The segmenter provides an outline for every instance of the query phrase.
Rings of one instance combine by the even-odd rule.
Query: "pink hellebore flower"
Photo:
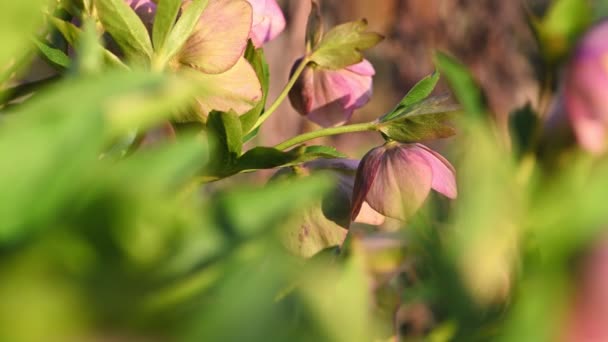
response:
[[[394,142],[390,142],[382,146],[373,149],[365,155],[358,170],[353,193],[353,204],[351,217],[357,217],[364,201],[368,202],[372,209],[386,216],[401,220],[405,220],[414,214],[422,205],[429,193],[431,188],[451,199],[457,198],[457,189],[454,169],[448,161],[436,152],[421,144],[406,144]]]
[[[259,48],[265,43],[270,41],[277,37],[285,28],[286,24],[285,18],[279,6],[275,0],[248,0],[253,9],[253,19],[250,37],[254,45]]]
[[[299,113],[307,117],[312,121],[324,127],[329,127],[342,125],[350,119],[355,110],[365,105],[370,99],[372,95],[372,77],[375,73],[373,66],[367,60],[363,61],[340,70],[325,69],[314,65],[308,65],[289,94],[291,104]],[[298,60],[294,66],[294,70],[302,61]]]
[[[245,0],[210,0],[192,34],[170,64],[173,70],[184,74],[199,82],[204,88],[196,98],[198,104],[197,115],[204,118],[213,110],[224,111],[234,110],[237,114],[243,114],[252,108],[261,98],[261,85],[254,70],[249,63],[243,56],[251,30],[253,14],[252,6]],[[156,6],[151,0],[126,0],[145,23],[152,22],[155,14]],[[186,9],[192,1],[185,0],[182,5],[182,9]]]
[[[608,240],[605,236],[591,251],[589,255],[583,260],[582,267],[579,271],[572,307],[567,318],[564,335],[562,341],[567,342],[592,341],[608,341],[608,301]]]
[[[608,139],[607,135],[608,131],[608,21],[604,21],[588,32],[575,50],[567,69],[564,90],[565,104],[576,138],[582,147],[592,153],[599,154],[606,150]]]

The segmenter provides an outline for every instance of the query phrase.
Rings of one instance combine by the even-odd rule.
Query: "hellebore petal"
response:
[[[203,88],[200,94],[196,97],[199,107],[200,115],[205,117],[213,110],[225,112],[232,110],[239,114],[245,113],[258,103],[262,96],[261,85],[254,70],[248,62],[242,56],[233,67],[223,73],[217,74],[206,74],[194,69],[182,68],[182,71],[189,77],[199,82]]]
[[[254,45],[258,48],[277,37],[285,28],[286,24],[285,18],[281,9],[275,0],[248,0],[253,9],[253,21],[251,29],[250,37]]]
[[[373,66],[366,59],[359,63],[339,70],[324,69],[317,66],[308,66],[304,71],[289,94],[292,105],[300,114],[306,116],[312,121],[324,127],[338,126],[348,121],[355,110],[362,107],[372,98],[372,77],[375,73]],[[297,60],[294,69],[298,66],[301,60]]]
[[[405,220],[414,214],[422,205],[432,188],[450,198],[455,198],[457,194],[454,170],[448,161],[435,152],[420,144],[403,144],[392,142],[373,149],[365,155],[357,172],[353,194],[353,204],[351,217],[357,217],[365,200],[372,208],[383,215],[401,220]]]
[[[324,198],[310,208],[293,219],[292,224],[286,224],[283,233],[283,241],[289,249],[300,256],[309,257],[326,248],[342,244],[350,225],[351,201],[355,175],[359,161],[347,159],[320,159],[298,166],[298,174],[309,174],[320,171],[332,174],[335,178],[335,185],[332,191]],[[368,205],[369,211],[362,210],[358,218],[369,224],[382,224],[385,217],[372,210]],[[288,174],[293,174],[292,169],[282,169],[272,178]]]
[[[457,196],[457,188],[455,176],[455,171],[452,165],[442,156],[440,154],[421,144],[414,144],[423,151],[419,152],[422,157],[425,158],[432,170],[432,181],[431,188],[451,199],[455,199]]]
[[[607,131],[608,127],[608,22],[604,21],[586,34],[577,47],[567,68],[564,89],[564,101],[574,133],[580,145],[591,153],[598,154],[605,152],[608,145]]]
[[[608,340],[608,326],[605,324],[608,319],[608,240],[605,235],[598,242],[584,257],[576,275],[574,298],[566,321],[563,341],[571,342],[584,341],[604,341]]]
[[[193,33],[188,39],[178,56],[178,60],[180,64],[194,68],[208,74],[218,74],[226,71],[234,66],[242,56],[246,47],[252,23],[252,7],[246,0],[210,0],[201,17],[198,24]]]

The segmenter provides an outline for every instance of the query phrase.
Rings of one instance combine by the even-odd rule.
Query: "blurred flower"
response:
[[[328,127],[341,125],[348,121],[355,110],[365,105],[370,99],[372,95],[372,77],[375,73],[373,66],[367,60],[339,70],[324,69],[316,65],[308,65],[289,94],[291,104],[299,113],[306,116],[312,121],[324,127]],[[299,59],[296,63],[293,70],[297,68],[303,59]]]
[[[299,175],[307,175],[318,172],[325,172],[335,177],[335,185],[328,195],[310,208],[297,216],[292,223],[283,226],[287,228],[283,233],[284,241],[290,251],[305,257],[309,257],[326,248],[333,246],[340,246],[345,238],[350,225],[351,201],[356,171],[360,161],[347,159],[319,159],[302,165],[295,168],[295,173]],[[384,222],[385,217],[376,212],[364,203],[355,221],[378,226]],[[273,178],[293,174],[293,168],[279,170]]]
[[[590,253],[583,261],[580,271],[573,305],[566,326],[567,330],[565,336],[564,341],[570,342],[589,341],[608,341],[608,308],[608,239],[604,238]]]
[[[280,7],[275,0],[248,0],[252,7],[253,11],[253,21],[250,36],[255,46],[259,48],[265,43],[272,40],[284,30],[286,24],[285,19]]]
[[[596,154],[604,152],[607,146],[608,114],[608,21],[604,21],[587,33],[576,48],[567,69],[564,88],[565,104],[575,134],[578,141],[584,149]]]
[[[372,208],[383,215],[401,220],[405,220],[416,212],[421,206],[428,195],[431,188],[452,199],[457,197],[457,190],[454,169],[448,161],[436,152],[421,144],[406,144],[394,142],[389,142],[382,146],[373,149],[365,155],[358,169],[353,194],[352,217],[357,217],[363,201],[367,201]]]

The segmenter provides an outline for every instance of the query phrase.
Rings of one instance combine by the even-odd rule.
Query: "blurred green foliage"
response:
[[[0,4],[0,62],[3,82],[24,68],[16,63],[36,48],[53,63],[69,70],[61,79],[25,98],[10,98],[0,111],[0,341],[126,340],[211,341],[366,341],[397,339],[420,341],[549,341],[559,339],[573,289],[573,262],[602,232],[608,219],[605,197],[608,186],[608,164],[570,150],[558,168],[545,169],[531,156],[536,113],[530,109],[513,126],[513,137],[518,143],[515,155],[503,142],[487,114],[483,94],[471,74],[454,58],[438,53],[436,63],[463,107],[457,135],[447,146],[458,172],[460,199],[452,205],[437,197],[428,201],[423,211],[394,234],[378,232],[365,226],[353,226],[343,247],[330,248],[305,261],[286,250],[279,240],[293,218],[316,205],[335,185],[335,180],[324,174],[272,181],[265,186],[234,185],[227,188],[200,185],[201,178],[219,174],[294,165],[317,157],[343,157],[334,148],[303,145],[287,152],[260,146],[243,153],[243,140],[264,107],[258,105],[247,120],[228,113],[213,113],[208,120],[208,135],[199,131],[182,133],[175,139],[133,151],[136,131],[154,127],[188,105],[200,86],[175,76],[113,68],[107,51],[102,50],[92,25],[81,30],[56,18],[54,26],[68,30],[79,40],[75,63],[66,62],[67,55],[41,39],[34,42],[29,38],[42,32],[42,1],[6,1]],[[444,127],[425,100],[435,86],[438,72],[420,82],[386,121],[400,120],[403,129],[389,134],[410,137],[418,120],[434,134]],[[564,1],[545,20],[543,32],[576,32],[588,18],[568,21],[573,3]],[[143,27],[133,23],[121,45],[140,44],[151,50],[150,42],[140,39]],[[268,75],[262,52],[250,48],[247,53],[259,75]],[[117,11],[126,22],[134,21],[119,0],[108,1],[104,11]],[[155,45],[169,46],[171,35],[155,25]],[[110,13],[109,27],[123,28]]]

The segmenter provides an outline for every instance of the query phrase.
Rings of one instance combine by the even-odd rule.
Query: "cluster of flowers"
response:
[[[284,15],[275,0],[210,0],[200,19],[197,27],[175,60],[172,69],[179,72],[187,71],[221,78],[232,85],[230,91],[237,96],[245,94],[250,98],[249,104],[238,105],[224,98],[198,98],[200,113],[205,116],[213,110],[225,111],[232,110],[242,115],[261,97],[259,81],[243,55],[249,38],[257,48],[275,38],[284,30],[286,24]],[[378,224],[378,213],[393,218],[405,220],[419,209],[432,188],[450,198],[455,198],[457,194],[454,168],[444,157],[420,143],[407,144],[390,141],[384,145],[373,149],[359,162],[337,160],[336,165],[348,165],[353,170],[357,169],[356,178],[349,177],[350,186],[345,197],[351,199],[350,219],[374,224]],[[289,94],[290,103],[302,115],[323,127],[331,127],[345,124],[352,116],[354,111],[368,103],[372,95],[372,81],[375,71],[371,63],[365,59],[340,69],[327,68],[311,63],[307,64]],[[151,29],[157,5],[150,0],[126,0],[147,26]],[[304,57],[295,62],[294,70],[303,62]],[[373,215],[367,209],[360,215],[362,207],[372,209]],[[187,7],[190,1],[185,1],[183,6]],[[324,169],[328,168],[327,163],[322,163]],[[315,168],[316,163],[307,166]]]

